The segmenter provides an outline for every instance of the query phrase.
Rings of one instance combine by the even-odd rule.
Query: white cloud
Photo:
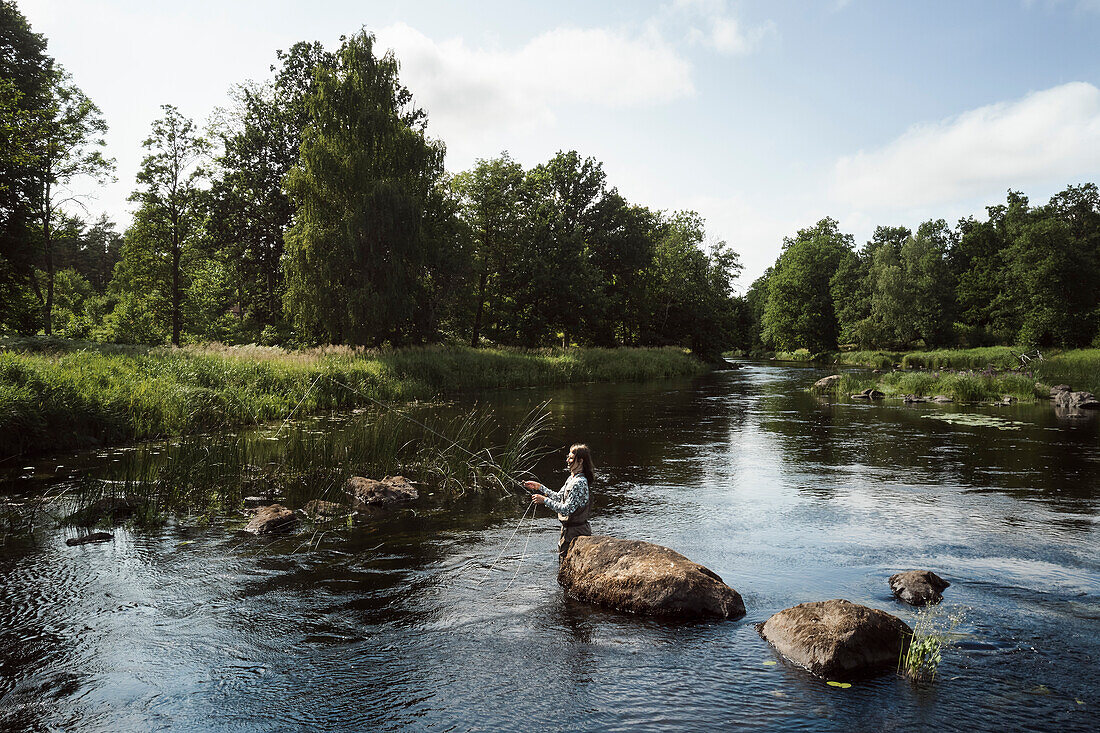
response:
[[[835,166],[831,192],[835,200],[863,208],[912,208],[1002,194],[1008,188],[1024,189],[1052,182],[1068,183],[1100,175],[1100,89],[1088,83],[1074,82],[1030,94],[1018,100],[981,107],[942,121],[916,125],[883,147],[840,158]]]
[[[756,26],[748,27],[740,20],[728,12],[725,0],[676,0],[669,9],[669,16],[686,21],[689,25],[687,36],[690,42],[702,44],[720,53],[730,55],[746,55],[755,51],[766,37],[775,31],[774,23],[769,22]]]
[[[538,35],[516,50],[475,48],[459,37],[438,42],[406,24],[396,24],[377,31],[380,46],[393,49],[402,63],[401,80],[417,95],[417,103],[429,110],[435,131],[445,137],[498,130],[526,131],[553,123],[557,106],[577,103],[606,108],[639,107],[661,104],[694,94],[691,64],[651,30],[636,36],[600,28],[560,28]]]

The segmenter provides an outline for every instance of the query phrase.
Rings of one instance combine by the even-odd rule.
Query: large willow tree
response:
[[[423,320],[439,245],[434,217],[441,216],[438,187],[443,173],[444,145],[425,136],[426,114],[412,104],[412,95],[398,80],[398,62],[391,53],[376,56],[373,35],[362,31],[344,40],[332,67],[316,67],[314,91],[308,101],[309,127],[304,131],[298,164],[289,172],[285,184],[296,211],[286,235],[286,307],[301,337],[360,345],[401,344],[424,337],[426,326]]]

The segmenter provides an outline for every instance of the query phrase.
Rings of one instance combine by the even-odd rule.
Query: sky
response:
[[[102,110],[109,127],[106,153],[117,161],[116,183],[75,185],[93,216],[104,211],[125,230],[144,140],[162,104],[171,104],[203,126],[217,108],[230,106],[233,85],[268,79],[276,51],[304,39],[336,49],[340,36],[366,28],[401,61],[401,79],[429,115],[429,135],[447,143],[447,170],[457,172],[505,151],[527,168],[547,160],[560,150],[574,150],[602,161],[608,182],[632,203],[663,210],[695,209],[705,218],[710,241],[727,241],[746,266],[738,285],[742,291],[778,257],[783,239],[829,215],[862,246],[879,224],[915,227],[927,219],[984,216],[986,206],[1004,202],[1008,189],[1023,191],[1037,205],[1071,184],[1100,181],[1100,0],[989,0],[901,2],[863,0],[602,2],[493,0],[412,2],[241,0],[16,0],[34,30],[47,36],[49,52]]]

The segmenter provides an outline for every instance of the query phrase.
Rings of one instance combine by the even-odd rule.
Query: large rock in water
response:
[[[575,539],[559,569],[558,580],[570,597],[637,614],[695,617],[741,618],[746,612],[741,596],[712,571],[665,547],[640,541],[618,539],[606,536],[583,536]]]
[[[1082,392],[1060,391],[1054,397],[1056,407],[1068,409],[1086,409],[1091,410],[1100,409],[1100,401],[1096,400],[1092,393],[1081,391]]]
[[[839,383],[841,379],[841,375],[831,375],[822,378],[815,382],[812,388],[813,391],[820,392],[830,391],[834,389],[837,383]]]
[[[367,506],[385,506],[414,500],[418,498],[418,492],[407,479],[401,476],[393,476],[378,480],[361,477],[350,477],[346,483],[345,491],[351,498],[356,508],[363,508]]]
[[[815,674],[832,679],[842,680],[866,676],[875,672],[896,667],[903,649],[912,635],[912,628],[893,615],[840,599],[821,602],[803,603],[774,614],[760,628],[760,634],[784,656]]]
[[[891,576],[888,581],[890,587],[895,596],[900,600],[911,605],[918,606],[937,603],[942,600],[942,592],[951,584],[931,571],[922,571],[912,570],[896,574]]]
[[[294,512],[278,504],[259,507],[252,518],[243,529],[243,531],[259,535],[265,534],[284,533],[292,530],[298,525],[298,519]]]

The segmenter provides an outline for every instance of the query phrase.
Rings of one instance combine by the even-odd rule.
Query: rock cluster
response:
[[[558,580],[570,597],[636,614],[693,617],[741,618],[746,611],[741,596],[712,571],[665,547],[645,542],[601,536],[583,536],[575,539],[559,569]]]
[[[884,393],[873,388],[867,388],[860,393],[849,395],[854,399],[860,399],[877,400],[885,397]]]

